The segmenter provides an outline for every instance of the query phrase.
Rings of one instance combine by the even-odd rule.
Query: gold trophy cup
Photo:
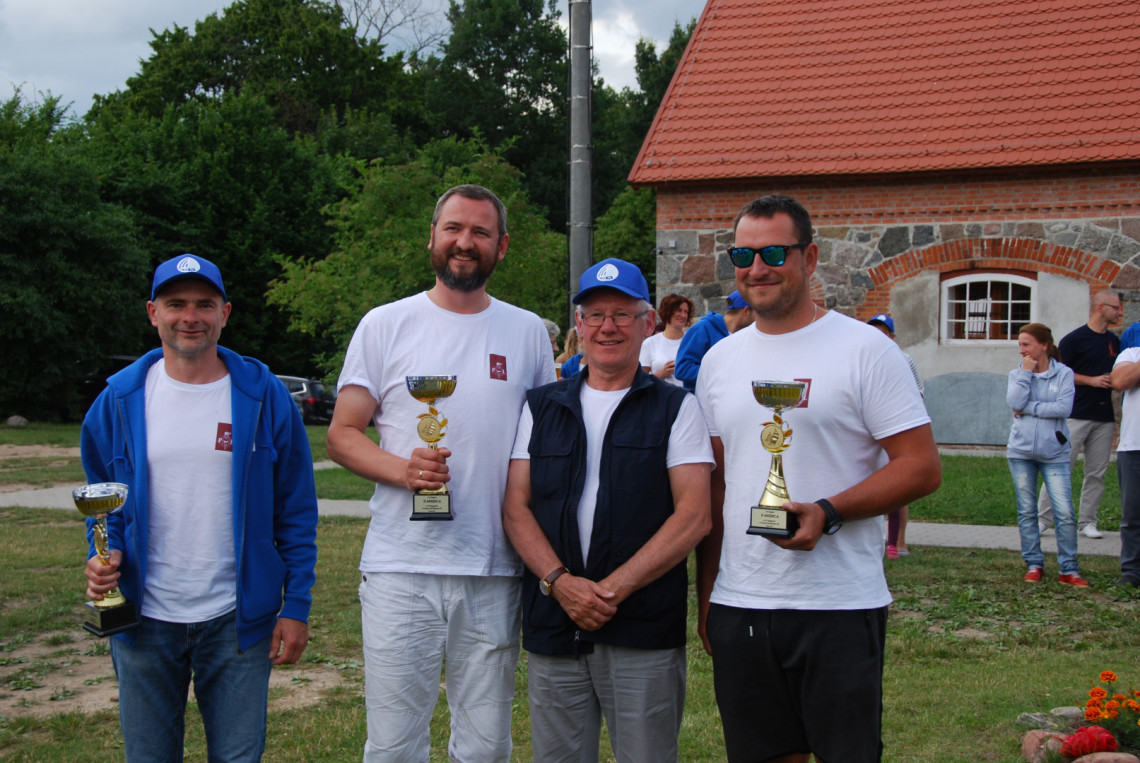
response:
[[[429,449],[436,450],[438,442],[446,435],[447,421],[434,406],[437,399],[449,397],[455,391],[457,376],[407,376],[406,381],[409,392],[415,399],[428,405],[428,413],[418,415],[417,433]],[[413,508],[410,520],[453,520],[454,517],[450,509],[450,494],[445,483],[441,488],[433,490],[425,489],[416,490],[413,495]]]
[[[782,453],[789,447],[793,429],[786,426],[781,416],[782,410],[798,406],[803,399],[807,386],[805,382],[780,381],[752,381],[753,395],[759,404],[773,410],[773,421],[765,422],[761,435],[761,441],[765,449],[772,453],[772,460],[764,491],[758,505],[751,508],[751,523],[746,533],[779,538],[791,538],[799,528],[797,517],[781,507],[790,500],[782,465]]]
[[[72,494],[77,509],[84,515],[95,519],[93,538],[97,555],[104,564],[110,563],[106,516],[120,511],[128,496],[128,486],[121,483],[108,482],[92,484],[76,488]],[[138,627],[139,620],[134,603],[127,601],[117,587],[105,593],[102,600],[85,602],[83,628],[100,638]]]

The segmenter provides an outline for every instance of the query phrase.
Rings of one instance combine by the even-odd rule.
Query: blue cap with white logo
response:
[[[742,309],[749,306],[738,290],[734,290],[727,298],[727,309]]]
[[[596,264],[584,272],[580,278],[580,290],[572,299],[573,304],[580,304],[591,291],[600,288],[612,288],[635,298],[650,301],[648,283],[639,268],[631,263],[615,258],[608,258]]]
[[[156,268],[152,285],[151,300],[153,301],[160,290],[170,283],[179,280],[195,278],[207,281],[219,291],[225,300],[226,296],[220,271],[216,265],[206,259],[190,254],[183,254],[161,264]]]
[[[893,319],[887,314],[879,314],[868,320],[868,324],[875,325],[873,324],[880,323],[885,325],[892,334],[895,332],[895,327]]]

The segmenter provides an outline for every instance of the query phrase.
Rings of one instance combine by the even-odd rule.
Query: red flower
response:
[[[1087,726],[1079,729],[1073,734],[1065,738],[1061,751],[1062,755],[1069,758],[1076,758],[1097,752],[1115,752],[1117,748],[1117,741],[1110,732],[1100,726]]]

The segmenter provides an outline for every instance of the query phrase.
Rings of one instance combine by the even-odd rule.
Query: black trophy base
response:
[[[751,522],[746,534],[774,538],[785,539],[794,536],[799,528],[797,516],[781,508],[773,508],[758,506],[753,506],[751,510]]]
[[[134,603],[126,602],[117,606],[105,608],[96,607],[93,602],[86,602],[84,606],[84,617],[83,628],[97,637],[103,638],[138,627],[140,623]]]
[[[409,519],[413,521],[450,521],[455,518],[450,509],[450,494],[446,492],[435,493],[429,492],[418,492],[413,495],[413,510]]]

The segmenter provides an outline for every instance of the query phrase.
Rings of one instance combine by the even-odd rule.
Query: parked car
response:
[[[294,376],[276,375],[285,384],[296,404],[304,422],[308,424],[322,424],[327,425],[331,419],[337,395],[335,388],[326,388],[322,382],[315,379]]]

